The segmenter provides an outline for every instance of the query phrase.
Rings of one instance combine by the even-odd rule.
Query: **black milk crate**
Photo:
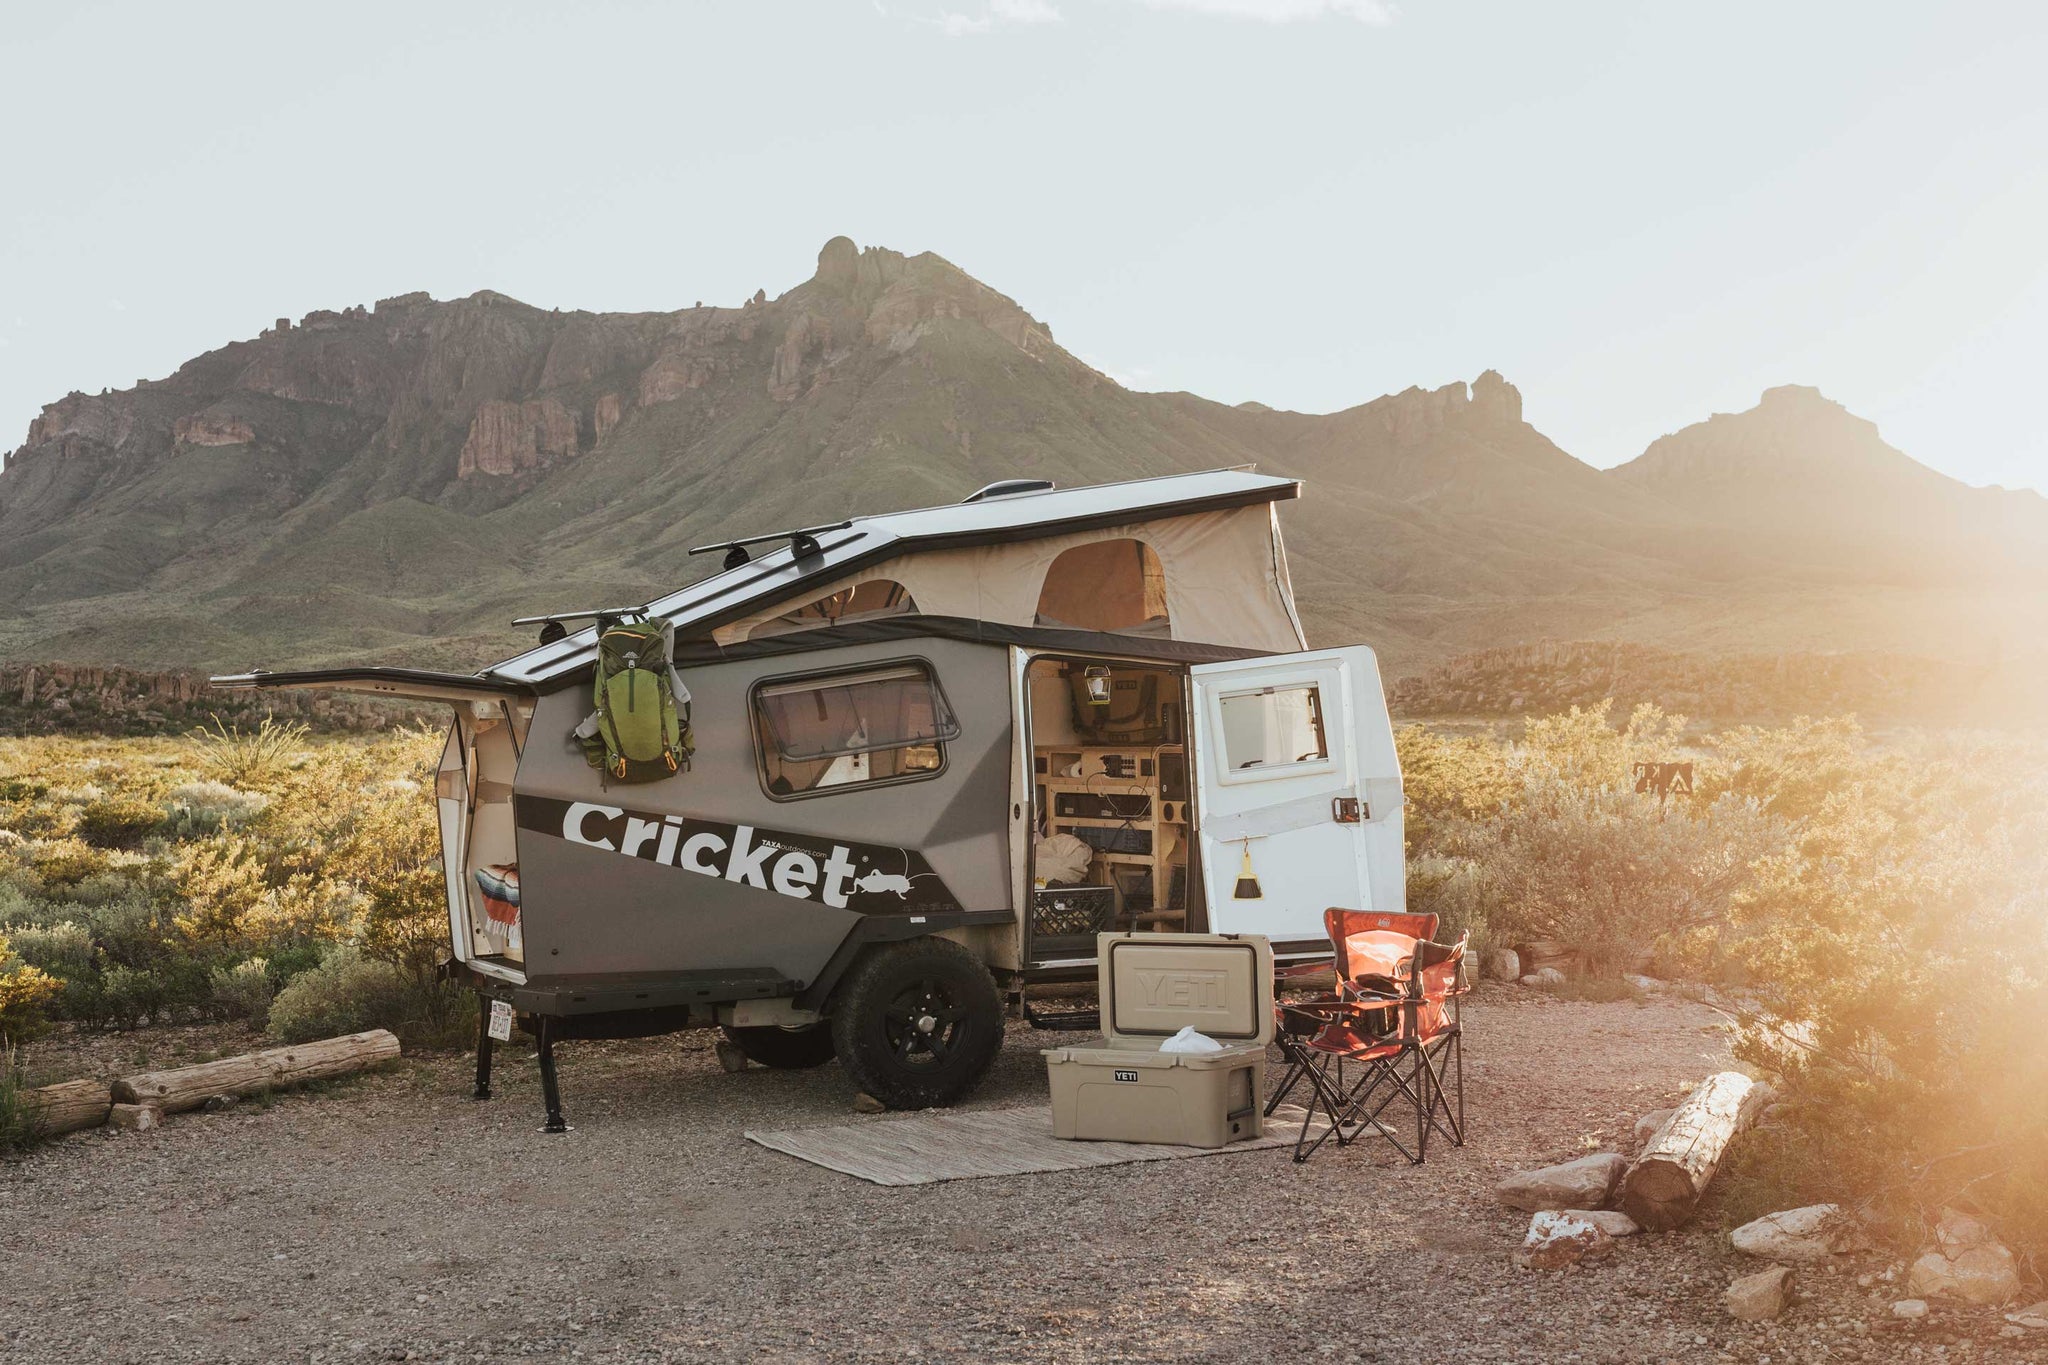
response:
[[[1115,911],[1115,892],[1108,886],[1074,886],[1036,889],[1033,896],[1033,935],[1039,938],[1089,936],[1111,929]]]

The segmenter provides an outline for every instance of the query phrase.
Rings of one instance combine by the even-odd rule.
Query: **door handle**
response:
[[[1367,808],[1359,798],[1344,796],[1332,797],[1332,820],[1341,824],[1357,824],[1367,818]]]

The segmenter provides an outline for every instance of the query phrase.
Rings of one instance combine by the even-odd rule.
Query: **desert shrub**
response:
[[[0,1048],[8,1049],[40,1034],[46,1026],[46,1006],[61,988],[58,981],[38,968],[25,963],[13,953],[8,938],[0,934]]]
[[[417,991],[395,965],[365,956],[356,947],[345,945],[333,948],[319,965],[294,977],[271,1002],[267,1033],[274,1039],[288,1044],[376,1028],[387,1028],[407,1034],[422,1013]]]
[[[116,796],[102,798],[86,804],[81,810],[75,827],[78,837],[97,847],[125,849],[134,848],[163,824],[164,817],[161,809],[153,803],[132,798]]]
[[[1736,899],[1741,954],[1752,970],[1753,1005],[1740,1046],[1743,1055],[1782,1074],[1793,1117],[1744,1159],[1743,1174],[1781,1196],[1861,1197],[1904,1227],[1949,1202],[1983,1214],[2024,1249],[2048,1253],[2048,1053],[2039,1045],[2048,1025],[2048,790],[2042,747],[2004,743],[1984,748],[1925,746],[1903,763],[1899,752],[1853,757],[1813,804],[1790,846],[1763,861]]]
[[[1509,770],[1509,756],[1505,747],[1485,737],[1444,735],[1417,723],[1402,727],[1395,735],[1405,794],[1404,831],[1410,854],[1425,855],[1442,850],[1465,824],[1497,817],[1513,798],[1517,785]]]
[[[212,729],[196,728],[188,737],[194,763],[231,787],[259,789],[279,781],[300,760],[308,727],[296,722],[279,723],[267,716],[254,732],[223,724],[217,716],[213,718]]]
[[[0,1154],[15,1154],[26,1150],[43,1139],[44,1125],[39,1109],[30,1102],[28,1086],[15,1047],[0,1047]]]
[[[1489,936],[1489,906],[1494,893],[1488,884],[1485,867],[1475,858],[1426,855],[1411,859],[1407,873],[1408,909],[1439,916],[1438,940],[1448,942],[1469,931],[1472,952],[1488,946],[1499,946]]]
[[[1491,826],[1491,837],[1470,841],[1492,901],[1491,920],[1517,940],[1552,939],[1574,946],[1588,970],[1598,975],[1640,970],[1661,950],[1668,952],[1696,929],[1721,923],[1752,862],[1781,846],[1785,828],[1749,799],[1729,794],[1703,809],[1667,804],[1620,786],[1593,786],[1576,783],[1546,765],[1527,775],[1511,818]]]
[[[187,839],[220,831],[239,829],[264,811],[271,799],[263,793],[240,790],[223,782],[209,780],[182,784],[169,790],[163,813],[163,830],[169,837]]]
[[[225,1018],[246,1020],[259,1031],[267,1026],[275,989],[266,961],[261,958],[251,958],[230,968],[215,968],[210,975],[212,999],[216,1013]]]

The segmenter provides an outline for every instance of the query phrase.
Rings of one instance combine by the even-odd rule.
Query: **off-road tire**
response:
[[[815,1068],[831,1060],[835,1054],[833,1034],[829,1025],[823,1022],[805,1027],[787,1028],[776,1026],[721,1026],[722,1033],[749,1061],[773,1069],[799,1070]]]
[[[855,963],[837,992],[831,1008],[831,1030],[839,1059],[861,1090],[891,1109],[902,1110],[951,1105],[981,1080],[1001,1049],[1004,1032],[1003,1004],[996,983],[985,967],[960,945],[941,938],[920,938],[875,948]]]

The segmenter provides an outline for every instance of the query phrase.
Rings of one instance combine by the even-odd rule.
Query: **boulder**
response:
[[[2048,1300],[2044,1300],[2004,1315],[2007,1322],[2025,1329],[2048,1330]]]
[[[1535,1212],[1569,1209],[1598,1209],[1607,1205],[1628,1164],[1619,1153],[1602,1152],[1550,1167],[1517,1173],[1498,1183],[1495,1197],[1510,1207]]]
[[[1555,988],[1565,985],[1567,978],[1563,972],[1553,967],[1546,967],[1519,977],[1519,984],[1531,987]]]
[[[1589,1222],[1599,1227],[1611,1237],[1618,1238],[1633,1235],[1641,1231],[1640,1227],[1626,1214],[1616,1210],[1599,1209],[1595,1210],[1572,1209],[1563,1211],[1565,1216]]]
[[[107,1122],[111,1127],[132,1131],[149,1131],[161,1127],[163,1111],[158,1105],[143,1103],[117,1103],[110,1106]]]
[[[1792,1272],[1789,1266],[1779,1265],[1737,1279],[1727,1289],[1724,1301],[1728,1313],[1739,1320],[1753,1322],[1775,1319],[1784,1311],[1790,1300]]]
[[[1644,1148],[1676,1111],[1672,1107],[1647,1113],[1636,1120],[1633,1131],[1634,1148],[1638,1151]]]
[[[2000,1242],[1988,1241],[1967,1247],[1953,1257],[1934,1247],[1925,1252],[1910,1267],[1907,1279],[1908,1288],[1918,1295],[1954,1298],[1982,1306],[2007,1303],[2020,1289],[2014,1254]]]
[[[1784,1263],[1821,1264],[1844,1251],[1851,1250],[1861,1241],[1851,1220],[1834,1204],[1822,1204],[1771,1213],[1731,1231],[1730,1241],[1739,1252]]]
[[[1529,1269],[1550,1270],[1604,1257],[1613,1250],[1613,1238],[1597,1225],[1573,1213],[1549,1210],[1535,1213],[1522,1246],[1516,1256],[1517,1264]]]
[[[1522,974],[1519,955],[1512,949],[1490,949],[1483,954],[1481,960],[1481,976],[1486,979],[1507,982],[1517,981]]]
[[[1924,1300],[1908,1299],[1894,1302],[1891,1307],[1892,1316],[1904,1319],[1916,1319],[1925,1318],[1930,1308]]]

